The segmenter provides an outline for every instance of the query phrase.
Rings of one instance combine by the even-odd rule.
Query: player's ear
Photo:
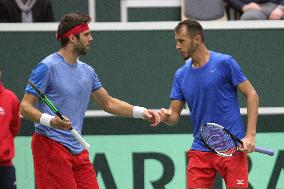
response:
[[[77,39],[76,38],[74,34],[72,34],[69,36],[69,40],[72,42],[73,42]]]
[[[200,44],[202,41],[201,36],[197,34],[194,38],[194,39],[196,43],[196,44]]]

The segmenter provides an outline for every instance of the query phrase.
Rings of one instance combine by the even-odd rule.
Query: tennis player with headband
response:
[[[35,132],[32,138],[32,149],[37,189],[56,188],[81,189],[99,189],[98,183],[96,178],[96,174],[90,161],[88,151],[84,149],[68,130],[71,126],[80,133],[82,129],[84,114],[87,109],[90,97],[103,109],[110,113],[120,116],[139,118],[145,119],[152,123],[151,126],[156,126],[160,120],[158,113],[140,106],[133,106],[121,100],[111,97],[103,87],[101,82],[94,69],[90,66],[78,60],[78,57],[87,53],[93,40],[88,25],[91,19],[88,15],[77,13],[69,13],[64,16],[59,24],[56,36],[57,40],[61,42],[61,47],[59,51],[48,56],[39,63],[33,70],[30,76],[29,80],[33,83],[43,92],[65,117],[64,121],[60,120],[44,102],[39,100],[37,93],[28,84],[25,90],[25,94],[21,102],[20,111],[24,117],[34,122],[35,128]]]
[[[207,49],[204,38],[203,29],[199,22],[192,20],[185,20],[176,25],[175,32],[176,48],[187,62],[176,71],[170,96],[171,100],[170,107],[167,109],[162,108],[159,113],[161,117],[161,121],[169,125],[173,125],[177,123],[184,104],[187,103],[190,111],[190,118],[192,123],[194,140],[188,155],[187,180],[187,189],[193,189],[200,188],[205,189],[209,189],[213,187],[216,172],[220,173],[224,179],[227,188],[248,188],[248,170],[247,153],[255,151],[255,142],[256,128],[258,109],[258,96],[253,86],[245,76],[235,59],[231,56],[215,52]],[[222,157],[210,151],[201,138],[200,133],[200,126],[208,122],[220,124],[243,141],[243,151],[231,157]],[[237,94],[237,89],[242,93],[246,99],[248,112],[247,117],[247,128],[245,133],[240,111]]]

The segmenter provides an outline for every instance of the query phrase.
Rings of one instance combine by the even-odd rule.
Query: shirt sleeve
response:
[[[13,117],[11,122],[10,123],[10,128],[11,132],[14,137],[19,133],[20,127],[20,122],[19,105],[19,101],[17,97],[16,98],[16,94],[14,97],[12,111],[12,115]]]
[[[177,71],[174,78],[172,89],[170,95],[170,99],[175,100],[184,100],[184,98],[181,88],[180,84],[180,80],[178,76],[178,71]]]
[[[94,69],[90,69],[92,70],[92,82],[93,80],[92,85],[93,85],[92,88],[92,92],[101,88],[102,86],[102,84],[100,80],[99,79],[99,78]]]
[[[39,63],[33,70],[29,78],[29,82],[30,81],[38,88],[44,93],[45,93],[47,87],[48,71],[49,70],[47,65],[43,63]],[[34,96],[38,96],[38,95],[34,89],[29,85],[27,85],[25,91],[27,93],[34,95]]]
[[[232,84],[234,86],[235,86],[248,79],[246,77],[243,73],[243,72],[238,64],[234,58],[230,57],[227,62],[228,64],[227,63],[228,69],[227,73],[228,78]]]

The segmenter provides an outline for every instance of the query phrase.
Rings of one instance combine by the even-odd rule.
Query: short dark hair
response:
[[[178,23],[178,24],[175,28],[175,32],[179,32],[180,29],[184,26],[186,27],[189,35],[194,36],[198,35],[200,36],[202,41],[204,42],[204,35],[203,28],[199,22],[193,19],[189,19],[182,21]]]
[[[88,23],[91,21],[91,17],[88,15],[77,12],[70,12],[72,13],[65,14],[61,20],[58,26],[57,33],[61,36],[66,32],[71,29],[78,25],[82,24],[83,23]],[[69,38],[61,38],[61,45],[62,47],[66,46],[69,41]],[[74,35],[78,38],[79,38],[79,33],[78,35]]]

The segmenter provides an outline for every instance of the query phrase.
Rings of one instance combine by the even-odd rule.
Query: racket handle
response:
[[[87,149],[90,147],[90,144],[87,143],[77,131],[73,128],[70,129],[71,132],[74,136],[86,150]]]
[[[274,155],[274,151],[270,149],[268,149],[261,147],[256,147],[255,150],[257,152],[265,154],[272,156]]]

